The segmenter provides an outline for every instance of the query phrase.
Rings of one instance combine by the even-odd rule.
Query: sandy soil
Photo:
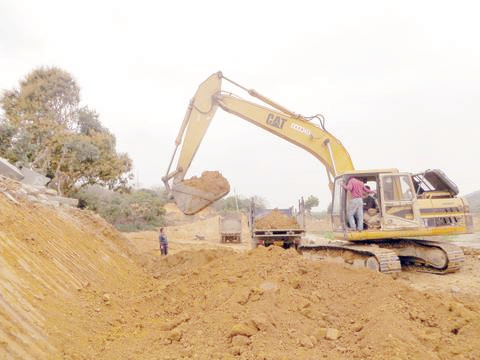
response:
[[[409,273],[394,277],[340,264],[310,261],[293,250],[284,250],[274,246],[250,251],[248,242],[232,245],[220,244],[215,233],[219,218],[211,217],[192,223],[166,228],[172,254],[160,257],[156,232],[128,234],[128,238],[116,231],[98,216],[85,211],[12,202],[0,194],[0,359],[338,359],[478,359],[480,352],[480,305],[478,301],[478,272],[480,259],[476,253],[468,256],[467,266],[457,274],[443,276]]]
[[[255,229],[297,229],[300,227],[295,218],[287,216],[280,211],[274,208],[271,212],[255,221]]]
[[[230,186],[227,180],[220,172],[216,171],[204,171],[200,177],[195,176],[189,179],[184,180],[182,184],[202,190],[206,192],[217,194],[225,193],[229,191]]]

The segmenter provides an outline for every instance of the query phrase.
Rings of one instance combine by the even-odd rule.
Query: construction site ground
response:
[[[480,355],[480,252],[468,247],[466,265],[458,273],[441,276],[408,271],[396,276],[384,275],[364,269],[355,269],[343,264],[308,260],[292,249],[284,250],[276,246],[251,250],[245,224],[242,244],[219,244],[218,215],[207,210],[193,218],[185,218],[170,208],[167,218],[173,225],[166,228],[171,253],[165,257],[159,256],[157,232],[120,234],[98,216],[78,209],[49,207],[41,204],[17,203],[0,194],[0,359],[299,359],[478,359]],[[319,236],[323,233],[318,223],[312,222],[311,234]],[[474,245],[479,239],[477,233],[467,243]]]

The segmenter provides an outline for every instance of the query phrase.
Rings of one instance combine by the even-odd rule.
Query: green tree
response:
[[[213,206],[217,211],[224,212],[231,212],[237,210],[237,203],[238,205],[238,210],[242,212],[248,213],[250,210],[252,198],[246,198],[242,196],[229,196],[219,200],[215,202]],[[253,196],[254,204],[257,209],[264,209],[266,205],[265,199],[259,196]]]
[[[305,209],[310,213],[312,208],[315,207],[317,207],[319,204],[319,199],[313,195],[310,195],[305,202]]]
[[[130,178],[129,172],[132,164],[127,154],[118,154],[115,149],[116,143],[114,135],[101,125],[98,114],[87,107],[80,107],[80,89],[70,74],[58,68],[45,68],[41,67],[31,72],[20,84],[19,88],[5,91],[0,98],[0,104],[4,111],[4,118],[0,120],[0,156],[7,158],[13,163],[18,163],[33,166],[52,179],[50,186],[54,185],[60,193],[72,194],[80,187],[89,184],[98,184],[112,188],[125,185]]]
[[[122,193],[109,190],[99,186],[87,186],[80,190],[77,195],[83,208],[89,209],[98,213],[118,229],[124,231],[151,230],[163,225],[165,211],[163,206],[165,202],[161,195],[154,190],[144,189]]]

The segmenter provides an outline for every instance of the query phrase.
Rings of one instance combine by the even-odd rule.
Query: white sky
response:
[[[479,150],[480,124],[480,44],[479,5],[474,1],[250,1],[35,1],[1,0],[0,5],[0,90],[17,86],[19,79],[38,66],[58,66],[72,74],[81,88],[82,102],[99,112],[102,123],[116,135],[119,151],[129,152],[142,186],[160,185],[174,147],[174,141],[189,101],[200,82],[217,70],[249,88],[253,88],[295,112],[305,115],[323,113],[327,119],[327,129],[343,142],[358,169],[396,167],[403,171],[415,172],[430,168],[442,168],[464,194],[480,189]],[[326,209],[330,199],[325,168],[313,156],[281,139],[219,109],[187,176],[198,175],[204,170],[220,170],[238,193],[247,196],[257,194],[266,198],[270,206],[286,207],[296,204],[298,197],[312,194],[320,198],[320,209]]]

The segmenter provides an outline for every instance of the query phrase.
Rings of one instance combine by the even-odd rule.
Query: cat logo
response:
[[[270,113],[267,117],[266,122],[268,124],[279,129],[282,129],[284,125],[287,120],[279,116],[277,116],[274,114]]]

